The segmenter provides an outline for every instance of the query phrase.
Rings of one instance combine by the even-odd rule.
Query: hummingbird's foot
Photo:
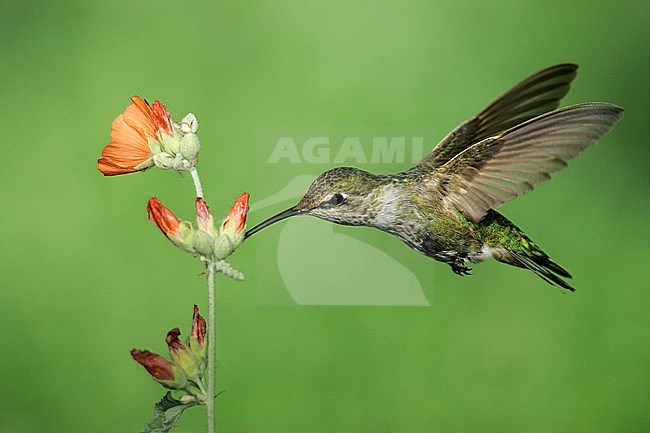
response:
[[[460,258],[454,261],[449,263],[452,268],[453,272],[460,276],[471,275],[471,271],[472,269],[466,266],[465,263],[464,259]]]

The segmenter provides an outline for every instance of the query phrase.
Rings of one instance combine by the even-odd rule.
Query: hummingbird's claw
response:
[[[452,268],[453,272],[460,276],[471,275],[471,273],[472,269],[466,266],[464,260],[462,259],[458,259],[453,262],[449,263]]]

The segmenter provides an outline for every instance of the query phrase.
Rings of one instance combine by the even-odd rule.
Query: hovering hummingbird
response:
[[[569,272],[556,263],[513,223],[495,210],[504,203],[531,190],[567,165],[566,161],[575,157],[609,131],[622,116],[623,108],[609,103],[584,103],[558,109],[560,99],[567,94],[579,67],[574,64],[560,64],[543,70],[523,80],[499,97],[474,117],[464,122],[451,132],[415,166],[401,173],[376,175],[354,167],[339,167],[326,171],[314,181],[298,204],[260,223],[245,234],[246,238],[276,222],[295,215],[311,215],[337,224],[374,227],[396,236],[413,249],[436,260],[449,264],[457,275],[469,275],[471,270],[466,263],[478,263],[491,258],[507,264],[531,270],[548,283],[574,291],[561,277],[571,278]]]

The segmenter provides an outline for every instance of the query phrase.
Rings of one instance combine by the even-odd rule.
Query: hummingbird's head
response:
[[[363,225],[368,219],[367,210],[371,206],[374,196],[373,192],[379,185],[377,176],[365,171],[351,167],[339,167],[327,171],[322,174],[314,181],[298,204],[264,221],[246,232],[246,238],[266,227],[274,223],[289,217],[302,214],[315,216],[321,219],[345,225]]]

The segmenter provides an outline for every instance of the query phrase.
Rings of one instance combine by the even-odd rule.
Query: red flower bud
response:
[[[165,236],[169,239],[178,247],[188,252],[192,253],[196,252],[192,245],[193,231],[191,224],[188,222],[180,220],[156,198],[152,197],[149,201],[147,207],[148,218],[156,224]]]
[[[180,234],[179,228],[180,224],[180,220],[154,196],[149,200],[147,208],[148,219],[156,223],[160,230],[168,237],[179,238]]]
[[[248,203],[250,195],[245,192],[238,197],[222,224],[221,231],[234,236],[241,234],[245,227],[247,214],[249,207],[249,203]]]
[[[209,207],[202,197],[198,197],[195,202],[197,220],[197,224],[200,229],[208,233],[213,234],[214,230],[214,225],[213,220],[211,216]]]

